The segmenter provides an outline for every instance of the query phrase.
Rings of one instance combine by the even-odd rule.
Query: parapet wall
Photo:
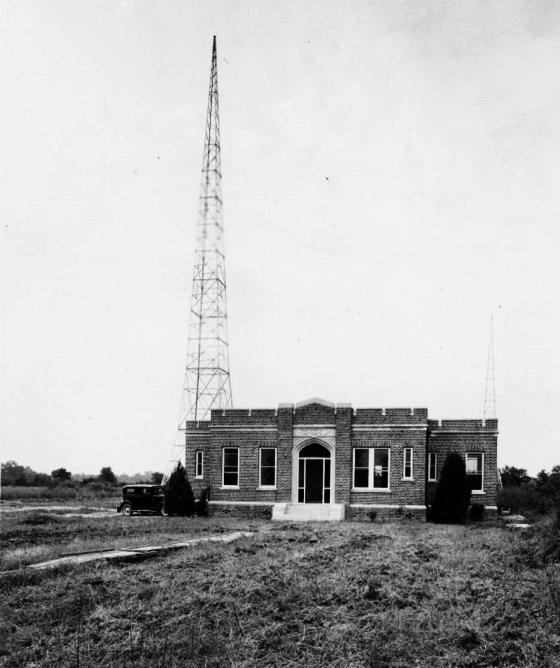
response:
[[[428,428],[432,431],[449,431],[490,432],[496,432],[498,428],[498,420],[496,419],[483,420],[479,419],[460,419],[456,420],[428,420]]]
[[[213,426],[222,425],[276,425],[277,413],[275,409],[227,409],[225,410],[212,410],[211,415],[211,422]]]
[[[399,424],[421,424],[425,425],[427,421],[428,411],[426,408],[389,408],[385,409],[356,409],[353,421],[353,425],[372,424],[384,425]]]

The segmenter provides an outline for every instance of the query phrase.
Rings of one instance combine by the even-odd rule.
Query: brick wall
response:
[[[377,491],[350,491],[350,504],[425,505],[426,447],[426,428],[411,431],[405,430],[395,427],[389,431],[378,432],[372,429],[368,431],[354,431],[352,438],[352,448],[390,448],[390,476],[389,485],[390,491],[381,490]],[[413,480],[403,480],[404,470],[404,448],[412,448],[413,454]]]
[[[496,506],[497,464],[497,420],[463,420],[428,421],[426,409],[359,409],[355,411],[347,404],[337,406],[323,402],[311,402],[300,405],[282,404],[276,409],[212,411],[211,422],[190,422],[187,426],[186,468],[197,497],[206,486],[211,485],[212,513],[230,514],[238,510],[248,516],[265,516],[273,503],[292,502],[292,459],[294,444],[294,428],[331,428],[336,439],[335,502],[347,504],[347,519],[368,519],[370,510],[375,510],[379,518],[425,518],[424,506],[432,501],[436,483],[427,483],[427,451],[438,452],[438,475],[448,452],[484,452],[484,495],[473,495],[473,501]],[[353,449],[358,448],[390,448],[390,491],[353,491]],[[276,490],[259,489],[259,450],[263,447],[275,447],[277,452]],[[225,447],[239,448],[239,489],[222,489],[222,452]],[[405,448],[413,448],[413,480],[403,480],[403,454]],[[195,454],[198,449],[204,453],[204,479],[195,479]]]
[[[484,479],[484,494],[473,493],[471,503],[481,503],[487,506],[496,506],[496,501],[498,486],[497,445],[498,427],[497,420],[487,420],[484,425],[481,420],[449,420],[437,421],[429,420],[429,433],[427,447],[427,452],[437,452],[437,477],[439,477],[446,457],[452,452],[457,452],[464,456],[468,453],[484,453],[483,475]],[[427,482],[427,504],[433,503],[436,486],[437,482]]]

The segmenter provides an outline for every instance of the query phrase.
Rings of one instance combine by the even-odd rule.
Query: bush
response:
[[[432,508],[432,517],[436,523],[462,523],[465,519],[470,502],[472,492],[467,479],[465,464],[462,456],[456,452],[452,452],[446,457],[436,488],[434,502]]]
[[[485,508],[484,504],[480,503],[474,503],[470,506],[468,515],[470,520],[479,522],[483,520],[485,512]]]
[[[165,486],[164,506],[166,514],[191,517],[194,513],[194,496],[186,471],[179,461],[171,474]]]
[[[541,489],[533,483],[517,487],[508,487],[499,491],[497,497],[497,504],[499,508],[508,509],[515,513],[520,513],[537,516],[553,512],[555,507],[555,497],[543,494]]]
[[[197,515],[201,517],[208,517],[209,511],[210,485],[202,491],[199,501],[198,499],[194,505],[194,510]]]

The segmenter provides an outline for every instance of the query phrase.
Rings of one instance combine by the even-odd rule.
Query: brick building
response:
[[[213,410],[209,421],[186,423],[186,468],[197,496],[207,485],[211,487],[211,514],[284,519],[301,519],[362,520],[407,517],[425,521],[427,504],[432,502],[438,476],[448,453],[456,451],[464,456],[473,493],[472,501],[484,504],[488,514],[496,513],[497,473],[497,420],[429,420],[427,409],[353,409],[350,404],[334,404],[316,398],[297,404],[280,404],[278,409],[234,410]]]

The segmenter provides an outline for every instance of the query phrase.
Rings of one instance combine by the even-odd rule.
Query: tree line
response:
[[[552,468],[550,472],[542,470],[534,477],[529,476],[526,469],[507,466],[500,470],[503,489],[498,493],[498,505],[503,508],[508,508],[515,512],[546,514],[560,507],[560,464]]]
[[[102,467],[99,474],[90,476],[78,474],[74,475],[65,468],[59,468],[54,470],[49,474],[34,471],[31,467],[21,465],[13,460],[1,463],[1,471],[0,478],[2,486],[47,487],[73,483],[77,484],[102,483],[108,485],[126,484],[133,482],[156,484],[160,484],[164,473],[156,472],[148,472],[142,475],[130,476],[121,475],[120,479],[116,476],[111,467]]]

